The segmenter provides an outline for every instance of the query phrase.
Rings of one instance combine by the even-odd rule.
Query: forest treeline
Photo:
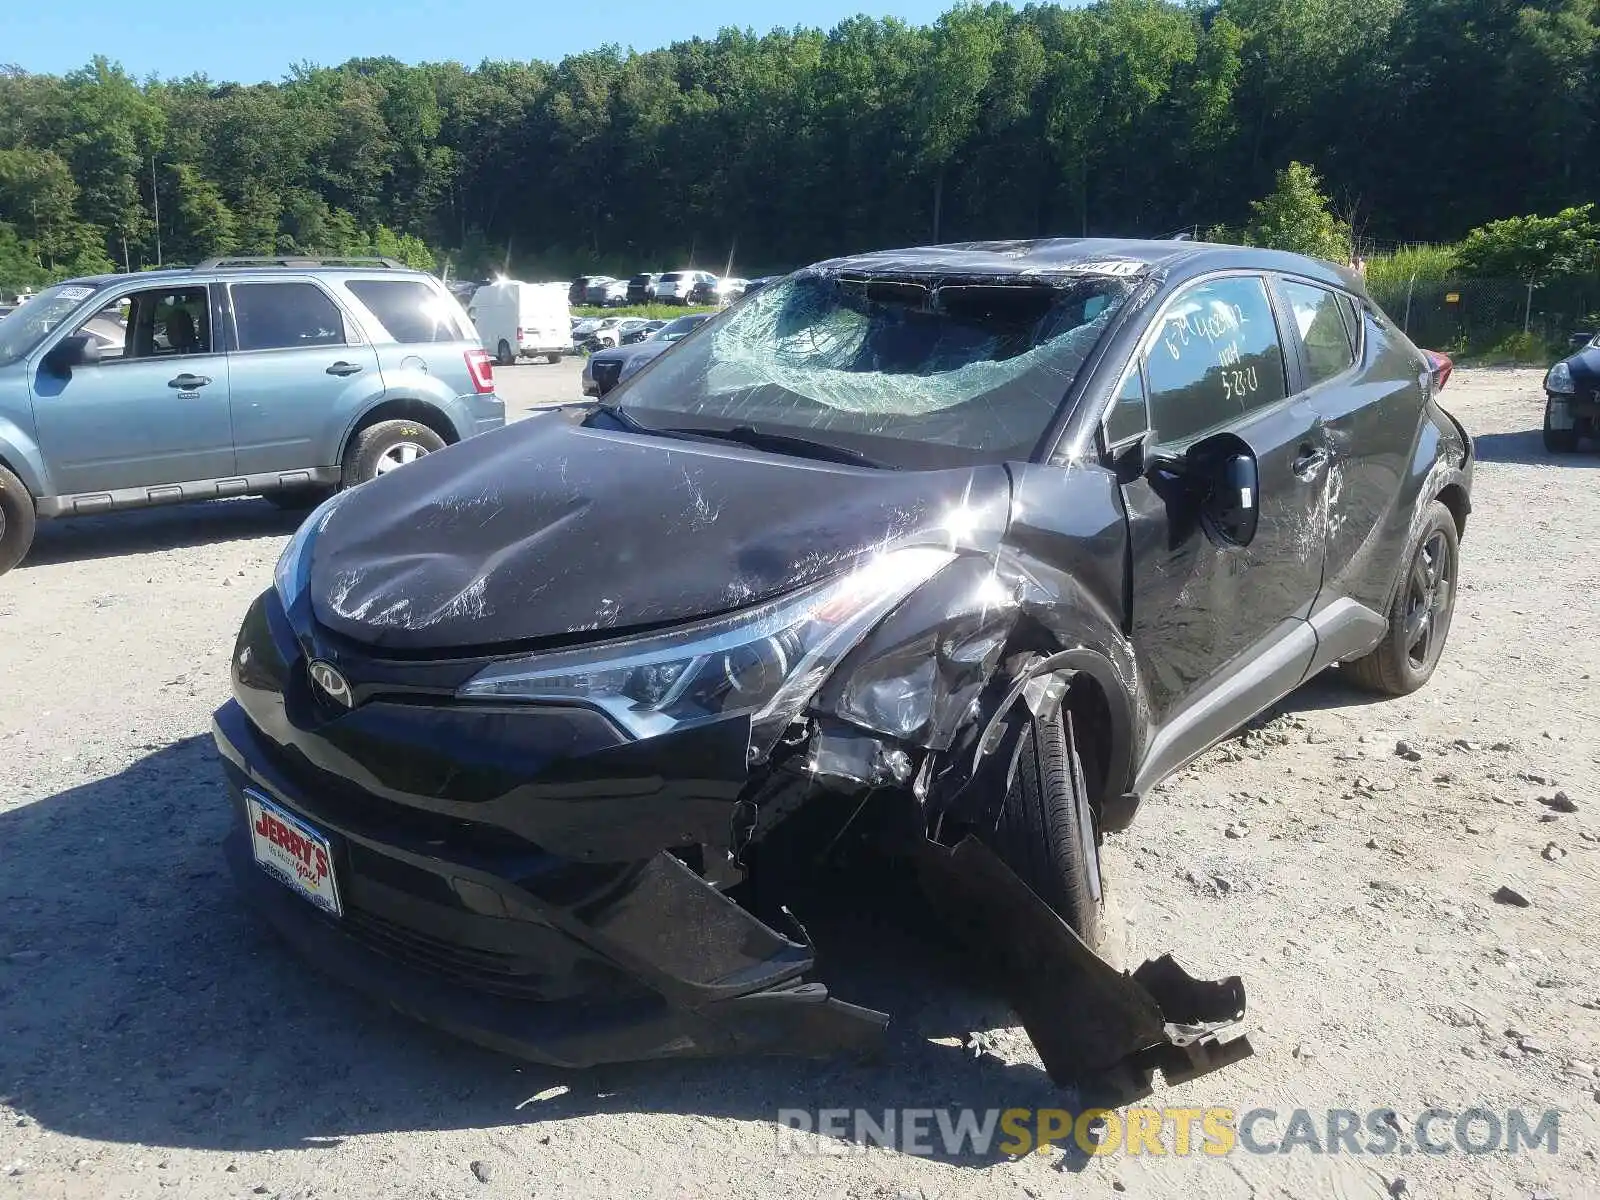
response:
[[[733,30],[639,54],[608,46],[561,60],[421,64],[358,57],[338,67],[297,66],[281,84],[239,85],[197,76],[138,81],[104,58],[64,77],[0,70],[0,282],[21,286],[76,271],[187,262],[218,253],[383,252],[472,274],[509,263],[524,277],[697,265],[755,275],[848,250],[931,240],[1058,234],[1166,235],[1180,229],[1238,225],[1290,160],[1315,167],[1341,220],[1380,242],[1453,240],[1493,218],[1560,210],[1600,195],[1598,0],[1226,0],[1213,4],[1108,0],[1085,7],[965,5],[924,26],[857,16],[827,32],[803,27],[761,34]]]

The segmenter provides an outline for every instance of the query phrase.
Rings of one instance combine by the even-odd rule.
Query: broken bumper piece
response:
[[[1170,1086],[1204,1075],[1250,1056],[1254,1052],[1244,1035],[1224,1041],[1218,1035],[1243,1019],[1245,1004],[1242,981],[1236,976],[1212,983],[1191,978],[1169,955],[1145,963],[1130,974],[1122,973],[1095,953],[988,848],[969,837],[952,848],[924,841],[918,851],[918,868],[930,903],[991,971],[1018,1014],[1053,1082],[1078,1087],[1086,1100],[1111,1107],[1131,1103],[1150,1094],[1156,1069]]]

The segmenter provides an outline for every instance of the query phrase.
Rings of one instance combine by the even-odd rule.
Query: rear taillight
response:
[[[1434,383],[1434,391],[1443,390],[1453,371],[1453,362],[1447,355],[1431,350],[1425,350],[1424,354],[1428,358]]]
[[[466,351],[464,355],[469,374],[476,394],[487,394],[494,392],[493,360],[487,351],[480,349]]]
[[[523,340],[525,335],[525,331],[522,327],[518,327],[516,331],[516,337],[519,342]]]

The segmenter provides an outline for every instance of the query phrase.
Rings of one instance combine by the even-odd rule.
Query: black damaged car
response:
[[[1543,436],[1544,447],[1551,453],[1566,454],[1575,452],[1584,438],[1600,441],[1600,334],[1573,334],[1574,353],[1553,365],[1547,372],[1543,384],[1546,396]]]
[[[1101,838],[1128,826],[1154,785],[1313,675],[1332,666],[1379,693],[1407,693],[1429,680],[1448,635],[1470,493],[1472,442],[1437,400],[1450,364],[1411,345],[1344,269],[1285,253],[1190,243],[1057,240],[948,246],[838,258],[773,283],[636,374],[580,420],[545,416],[448,448],[328,502],[298,530],[243,625],[232,662],[234,697],[214,719],[237,816],[225,848],[244,893],[295,946],[334,975],[412,1015],[494,1048],[560,1065],[745,1051],[814,1053],[872,1047],[889,1017],[829,995],[805,930],[752,898],[779,895],[850,832],[921,882],[934,917],[965,942],[1017,1011],[1053,1078],[1100,1081],[1124,1100],[1248,1055],[1240,980],[1195,981],[1167,956],[1123,974],[1101,959]]]

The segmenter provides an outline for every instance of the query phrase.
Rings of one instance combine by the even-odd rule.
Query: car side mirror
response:
[[[93,336],[80,334],[64,338],[49,351],[43,361],[43,365],[53,373],[62,377],[70,377],[75,367],[99,364],[100,358],[100,345]]]

